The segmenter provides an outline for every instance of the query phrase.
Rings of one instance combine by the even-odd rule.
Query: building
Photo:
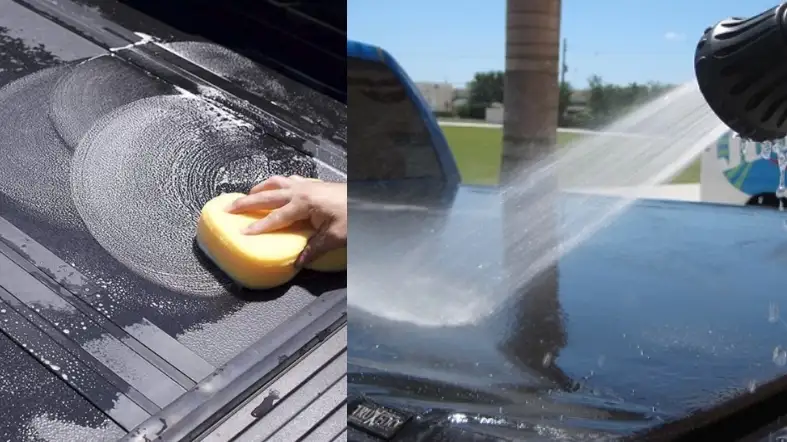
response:
[[[587,109],[587,105],[589,98],[590,94],[590,90],[577,90],[572,93],[569,104],[566,109],[566,113],[569,115],[574,115],[582,113]]]
[[[485,110],[485,122],[493,124],[503,124],[504,112],[503,103],[493,103]]]
[[[433,111],[438,112],[450,112],[453,110],[454,92],[454,87],[449,83],[438,83],[420,82],[415,84]]]

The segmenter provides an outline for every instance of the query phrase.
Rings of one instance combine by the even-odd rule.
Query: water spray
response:
[[[744,158],[747,148],[755,147],[757,155],[763,159],[775,161],[779,166],[780,176],[776,196],[781,200],[787,196],[784,177],[787,164],[787,69],[787,2],[750,18],[728,18],[707,29],[698,43],[695,55],[695,73],[700,90],[711,109],[739,137]]]

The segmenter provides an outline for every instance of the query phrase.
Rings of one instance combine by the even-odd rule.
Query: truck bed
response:
[[[281,57],[267,67],[189,30],[188,34],[121,3],[105,1],[0,1],[0,92],[0,221],[0,352],[7,362],[0,367],[0,391],[5,397],[0,428],[1,440],[115,440],[133,431],[128,440],[183,440],[201,435],[213,440],[264,440],[294,433],[327,441],[342,434],[345,367],[346,274],[303,273],[285,288],[263,292],[247,292],[234,287],[194,249],[185,250],[202,270],[208,289],[198,291],[176,275],[168,274],[166,259],[146,274],[159,250],[180,251],[182,232],[163,230],[144,266],[111,246],[96,228],[104,219],[85,220],[87,202],[71,195],[72,156],[84,140],[99,142],[111,127],[124,128],[114,139],[139,149],[138,157],[158,154],[169,146],[143,143],[153,135],[132,116],[164,111],[154,125],[171,136],[170,122],[183,121],[178,131],[212,117],[217,126],[205,131],[217,149],[263,151],[269,173],[304,174],[334,181],[345,181],[346,108],[329,79],[310,87],[285,75]],[[182,197],[195,208],[222,191],[246,191],[259,177],[240,165],[240,179],[218,177],[207,186],[199,172],[216,173],[207,162],[189,171],[186,183],[198,189]],[[118,235],[130,250],[139,247],[143,235],[131,224]],[[253,436],[261,419],[278,419],[279,433]],[[135,207],[119,205],[106,210],[125,211],[130,219],[157,203],[145,201]],[[238,124],[246,128],[244,138],[222,138],[225,130],[235,131]],[[204,110],[186,118],[177,113],[185,105]],[[245,406],[255,411],[228,417]],[[87,164],[83,169],[92,174],[99,165]],[[88,188],[86,194],[102,193],[102,187]],[[285,425],[297,414],[298,427]],[[233,161],[240,164],[246,157],[233,154]],[[319,401],[312,400],[315,391],[324,393]],[[177,103],[171,109],[160,103]]]

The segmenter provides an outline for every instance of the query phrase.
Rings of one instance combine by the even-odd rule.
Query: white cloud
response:
[[[682,34],[671,31],[669,31],[664,34],[664,38],[669,41],[679,41],[683,40],[685,36]]]

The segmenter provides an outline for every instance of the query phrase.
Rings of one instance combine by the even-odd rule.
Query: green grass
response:
[[[464,183],[478,185],[492,185],[497,184],[499,178],[502,143],[502,132],[501,128],[442,126],[442,128],[455,158]],[[671,182],[675,184],[699,183],[699,160],[697,160]],[[564,146],[581,135],[558,132],[557,142],[560,146]]]
[[[700,161],[701,160],[697,159],[672,180],[672,184],[698,184],[700,181]]]

